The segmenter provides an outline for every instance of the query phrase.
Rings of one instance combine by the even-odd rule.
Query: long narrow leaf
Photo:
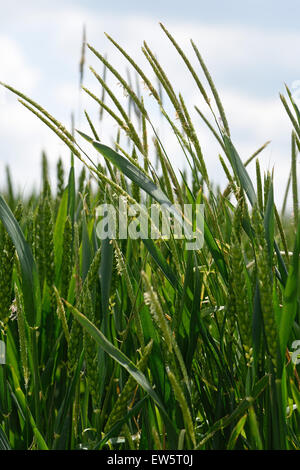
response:
[[[82,326],[94,339],[101,348],[111,357],[123,367],[150,396],[163,412],[167,417],[167,413],[163,405],[158,396],[154,390],[145,376],[125,354],[118,349],[104,336],[102,332],[97,329],[89,320],[74,307],[66,301],[65,301],[70,310],[74,316]]]
[[[288,276],[284,293],[284,302],[282,314],[280,322],[279,331],[279,335],[280,349],[282,361],[284,358],[285,350],[287,346],[293,323],[297,312],[299,292],[299,264],[300,242],[300,223],[299,221],[297,232],[294,250],[292,263],[291,263]]]
[[[35,286],[37,289],[36,276],[36,266],[29,246],[18,223],[9,207],[1,195],[0,196],[0,218],[8,233],[14,245],[18,255],[21,267],[22,275],[22,285],[26,316],[28,322],[30,326],[35,326],[36,315]]]

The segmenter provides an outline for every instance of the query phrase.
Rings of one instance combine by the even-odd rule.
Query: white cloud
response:
[[[40,75],[38,68],[28,64],[19,43],[12,39],[6,36],[0,35],[0,46],[1,68],[0,80],[7,83],[14,84],[14,86],[21,87],[31,92],[37,83]]]

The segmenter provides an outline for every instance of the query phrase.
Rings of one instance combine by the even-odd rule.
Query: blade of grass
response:
[[[36,292],[38,292],[37,274],[34,260],[29,246],[18,223],[10,209],[1,195],[0,196],[0,218],[8,233],[16,249],[20,262],[22,274],[22,287],[27,321],[30,326],[35,326],[36,318]]]

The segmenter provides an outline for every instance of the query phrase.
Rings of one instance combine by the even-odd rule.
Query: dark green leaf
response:
[[[35,326],[36,314],[36,308],[35,293],[38,288],[37,283],[37,275],[35,263],[29,246],[18,223],[10,209],[1,195],[0,196],[0,217],[14,245],[18,255],[21,267],[22,275],[22,286],[26,316],[28,322],[30,326]]]

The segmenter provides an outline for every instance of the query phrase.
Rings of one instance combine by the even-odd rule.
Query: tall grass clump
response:
[[[98,136],[98,125],[85,110],[87,133],[71,131],[32,99],[8,85],[1,84],[19,97],[20,103],[31,111],[64,142],[72,153],[67,176],[67,163],[58,159],[56,190],[49,180],[46,153],[42,158],[43,185],[40,192],[20,198],[7,169],[7,186],[0,197],[0,305],[1,339],[7,344],[6,364],[0,366],[0,449],[188,449],[209,450],[300,449],[300,385],[297,352],[293,346],[300,337],[299,279],[300,228],[298,215],[297,156],[300,146],[300,113],[288,88],[281,100],[291,122],[291,172],[282,209],[274,203],[273,174],[263,174],[259,158],[268,141],[243,162],[231,138],[230,126],[219,93],[196,45],[192,40],[190,53],[184,51],[169,31],[161,24],[165,37],[177,51],[179,64],[186,68],[201,100],[201,107],[190,108],[147,43],[143,43],[142,52],[151,72],[149,77],[116,40],[107,36],[128,64],[127,77],[92,46],[83,44],[79,75],[82,86],[86,54],[94,54],[100,66],[90,70],[95,79],[95,90],[83,87],[102,122],[108,114],[119,128],[112,148],[106,145],[111,136]],[[186,249],[186,241],[177,239],[172,231],[169,239],[100,239],[97,235],[97,207],[104,202],[112,204],[119,210],[119,197],[131,204],[175,204],[182,210],[185,204],[204,206],[203,247],[192,251]],[[219,147],[218,159],[229,181],[224,191],[215,185],[207,167],[199,133],[199,120],[208,128]],[[176,172],[171,164],[167,143],[161,140],[154,118],[154,105],[169,127],[189,168],[189,174]],[[256,181],[251,180],[246,167],[256,160]],[[290,189],[293,201],[293,215],[286,213],[286,203]],[[83,163],[81,174],[75,176],[74,157]],[[125,97],[120,98],[111,81],[122,85]],[[196,66],[192,65],[190,54],[195,56]],[[145,85],[144,97],[141,92],[140,83]]]

